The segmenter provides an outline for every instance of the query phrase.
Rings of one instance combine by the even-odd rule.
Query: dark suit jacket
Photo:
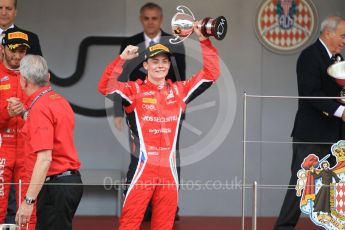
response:
[[[298,104],[298,109],[295,120],[292,136],[305,141],[318,142],[330,142],[334,143],[345,136],[342,119],[334,116],[334,114],[340,105],[335,99],[299,99]],[[326,49],[318,39],[314,44],[303,50],[298,59],[297,64],[297,75],[299,96],[332,97],[338,97],[341,89],[332,77],[327,74],[327,69],[333,62],[329,57]]]
[[[129,81],[127,80],[134,81],[140,79],[144,80],[147,74],[143,67],[143,63],[145,59],[145,49],[146,51],[144,34],[145,33],[141,32],[127,39],[121,44],[120,53],[129,45],[134,45],[139,46],[139,57],[126,62],[123,67],[123,73],[119,76],[118,80],[124,82]],[[171,59],[172,64],[166,79],[171,79],[172,81],[181,80],[185,80],[186,78],[185,50],[183,44],[173,45],[169,43],[169,39],[173,36],[163,31],[162,30],[160,43],[166,45],[170,50],[173,55]],[[123,112],[121,103],[120,98],[116,98],[114,104],[115,116],[123,116]]]
[[[14,27],[19,29],[28,34],[29,36],[29,41],[30,49],[28,49],[27,54],[41,55],[42,57],[42,53],[40,45],[38,36],[34,33],[23,29],[18,27],[15,25]]]

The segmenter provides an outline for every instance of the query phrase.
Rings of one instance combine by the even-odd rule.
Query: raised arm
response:
[[[121,95],[121,96],[125,98],[131,95],[131,88],[129,84],[127,83],[120,82],[119,83],[118,78],[122,72],[122,67],[126,60],[130,60],[138,56],[138,48],[139,47],[130,45],[125,48],[125,49],[112,63],[107,66],[100,80],[98,85],[98,89],[101,94],[105,96],[110,96],[115,93],[117,93]]]
[[[191,101],[196,97],[202,93],[212,85],[214,81],[218,79],[220,72],[219,63],[219,59],[217,50],[212,44],[210,40],[202,35],[199,27],[198,29],[195,25],[194,30],[200,42],[202,52],[203,62],[203,66],[202,70],[197,73],[190,79],[184,82],[183,81],[184,87],[184,96],[183,100],[187,103]]]

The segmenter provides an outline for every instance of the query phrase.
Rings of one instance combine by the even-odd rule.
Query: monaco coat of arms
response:
[[[259,40],[266,48],[273,52],[285,54],[296,53],[308,45],[309,41],[312,41],[316,35],[318,24],[318,18],[316,9],[311,0],[264,0],[258,9],[256,17],[255,26],[256,33]]]
[[[314,154],[310,154],[305,158],[297,175],[298,179],[296,185],[296,195],[301,197],[300,206],[301,211],[309,216],[313,223],[326,229],[338,230],[345,229],[345,141],[341,140],[331,146],[331,153],[336,159],[336,163],[332,168],[327,160],[330,156],[330,153],[321,159]]]

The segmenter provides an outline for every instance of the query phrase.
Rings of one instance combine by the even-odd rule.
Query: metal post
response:
[[[253,207],[252,214],[252,230],[256,230],[257,228],[257,183],[258,182],[254,181],[253,186],[253,200],[252,209]]]
[[[19,182],[18,197],[19,198],[18,203],[19,217],[21,216],[21,203],[22,199],[21,201],[22,186],[22,181],[20,178]],[[21,218],[17,218],[20,220],[18,220],[19,230],[21,229]]]
[[[122,188],[123,184],[120,180],[120,183],[119,181],[117,186],[116,183],[114,185],[117,190],[117,215],[120,219],[122,208],[122,202],[123,196],[123,192]]]
[[[243,113],[243,166],[242,191],[242,230],[244,230],[245,220],[245,190],[246,174],[245,176],[246,170],[246,121],[247,103],[247,95],[248,94],[244,93]]]

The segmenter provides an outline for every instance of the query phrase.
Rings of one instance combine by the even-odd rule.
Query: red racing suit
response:
[[[10,187],[9,183],[15,182],[17,184],[21,178],[23,183],[28,183],[30,178],[25,172],[24,161],[24,140],[21,134],[21,130],[24,124],[24,120],[20,116],[12,117],[9,116],[7,109],[8,104],[7,99],[11,97],[16,97],[20,99],[22,103],[25,103],[28,98],[22,90],[20,84],[20,74],[18,70],[11,70],[5,67],[1,61],[0,64],[0,134],[2,142],[0,149],[0,224],[4,223],[8,202]],[[34,214],[30,221],[30,229],[35,229],[35,216]],[[28,186],[23,184],[21,197],[23,201]],[[18,206],[18,193],[19,189],[16,184],[16,194],[17,208]]]
[[[148,79],[132,81],[124,83],[117,81],[117,77],[121,74],[123,65],[125,61],[119,56],[106,68],[99,83],[99,91],[111,99],[116,93],[122,97],[132,138],[133,145],[131,151],[138,156],[138,162],[136,170],[126,195],[120,220],[120,230],[138,230],[149,202],[152,198],[153,209],[151,223],[151,230],[172,229],[178,201],[178,178],[176,170],[176,143],[181,115],[184,111],[187,103],[211,86],[219,75],[219,62],[216,48],[212,46],[210,39],[201,41],[203,60],[203,69],[186,81],[174,82],[167,80],[163,86],[158,86],[152,83]]]

